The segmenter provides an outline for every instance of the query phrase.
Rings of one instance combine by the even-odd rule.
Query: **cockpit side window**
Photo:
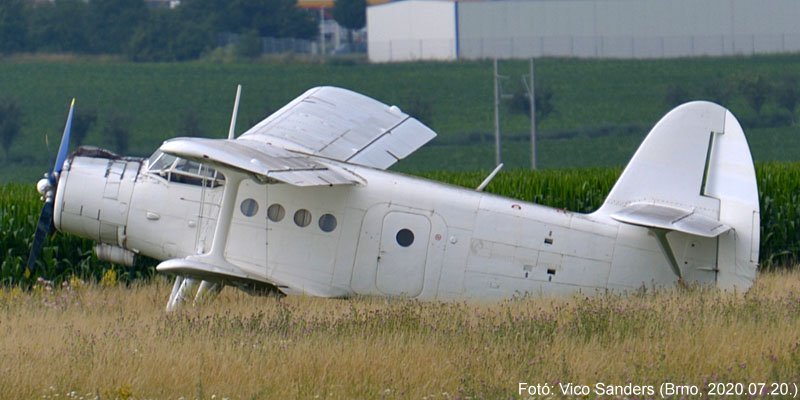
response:
[[[179,159],[175,164],[174,169],[176,171],[180,171],[190,175],[199,175],[200,165],[199,163],[192,161],[183,159]]]

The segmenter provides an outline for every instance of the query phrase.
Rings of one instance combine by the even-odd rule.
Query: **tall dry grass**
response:
[[[744,295],[702,288],[643,291],[626,295],[608,294],[562,298],[527,298],[495,303],[422,303],[414,301],[373,299],[329,300],[302,297],[282,299],[251,297],[229,288],[212,304],[167,315],[163,310],[170,285],[162,280],[131,287],[74,284],[71,289],[23,291],[12,289],[0,290],[0,398],[329,398],[517,398],[519,383],[633,384],[657,386],[663,382],[703,385],[707,382],[798,382],[800,378],[800,272],[763,273],[752,290]]]

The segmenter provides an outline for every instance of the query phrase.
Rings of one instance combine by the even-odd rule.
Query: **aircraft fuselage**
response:
[[[360,295],[406,296],[424,299],[499,298],[525,294],[534,295],[610,289],[627,289],[675,283],[677,278],[655,236],[644,227],[622,224],[607,217],[579,214],[373,168],[347,165],[348,169],[363,178],[369,184],[304,187],[246,179],[239,185],[223,258],[251,280],[269,283],[288,294],[299,293],[328,297]],[[56,202],[56,226],[61,230],[161,260],[181,258],[209,252],[214,236],[225,184],[176,179],[149,171],[140,161],[78,156],[72,158],[62,175]],[[685,281],[715,283],[718,238],[704,238],[673,232],[667,234]]]

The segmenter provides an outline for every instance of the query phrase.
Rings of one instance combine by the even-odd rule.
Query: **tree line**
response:
[[[786,126],[796,126],[798,122],[798,109],[800,105],[800,75],[793,72],[786,72],[778,76],[764,75],[759,73],[735,74],[728,76],[719,76],[710,79],[701,87],[688,88],[680,84],[672,84],[667,86],[664,98],[665,103],[670,106],[675,106],[694,99],[704,99],[733,108],[737,116],[745,126],[767,128]]]
[[[318,33],[317,13],[298,8],[295,0],[182,0],[176,8],[150,8],[141,0],[59,0],[40,2],[25,0],[2,0],[0,4],[0,55],[28,52],[124,55],[133,61],[178,61],[195,59],[205,52],[216,47],[220,36],[228,34],[283,38],[314,38]]]
[[[0,100],[0,145],[3,151],[5,164],[11,164],[10,148],[22,132],[24,112],[16,100],[3,96]],[[129,118],[121,112],[113,111],[106,115],[100,128],[108,146],[120,154],[126,154],[128,150],[130,133],[128,128],[130,124]],[[71,142],[76,147],[82,145],[88,133],[98,122],[97,110],[93,109],[77,109],[74,114],[71,131]]]

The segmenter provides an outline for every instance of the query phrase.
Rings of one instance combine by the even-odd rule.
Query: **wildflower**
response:
[[[103,275],[100,282],[101,286],[108,288],[117,286],[118,282],[117,272],[113,269],[108,269]]]

